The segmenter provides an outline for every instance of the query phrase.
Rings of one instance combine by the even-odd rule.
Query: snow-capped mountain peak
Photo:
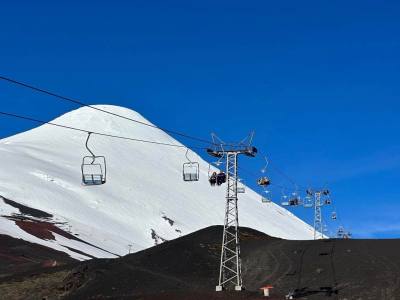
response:
[[[200,229],[207,226],[223,223],[225,187],[211,187],[207,181],[209,165],[196,154],[191,152],[191,159],[200,163],[200,182],[183,182],[182,177],[182,165],[185,161],[186,148],[171,147],[111,138],[106,136],[92,135],[88,143],[96,155],[105,155],[107,162],[107,183],[99,186],[84,186],[81,182],[81,164],[83,156],[88,155],[85,145],[87,133],[65,129],[49,125],[44,125],[0,141],[0,210],[0,234],[6,234],[66,252],[77,259],[86,259],[92,257],[113,257],[127,254],[128,250],[137,251]],[[273,236],[291,239],[311,239],[313,234],[312,228],[286,210],[273,203],[261,203],[261,196],[246,188],[246,193],[239,196],[240,224],[259,230]],[[84,106],[55,119],[52,123],[79,128],[90,131],[180,145],[178,141],[161,130],[116,117]],[[136,112],[122,107],[106,105],[99,105],[95,107],[147,123],[152,124]]]

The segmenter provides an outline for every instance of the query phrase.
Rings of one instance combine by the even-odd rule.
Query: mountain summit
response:
[[[193,152],[189,152],[189,158],[200,163],[200,182],[183,182],[182,177],[182,165],[186,160],[185,155],[186,149],[92,135],[89,142],[90,147],[96,155],[105,155],[107,163],[107,183],[100,186],[84,186],[81,182],[81,165],[83,156],[89,155],[85,147],[87,133],[46,125],[0,140],[0,233],[33,242],[65,252],[74,258],[82,260],[94,257],[114,257],[141,250],[195,231],[208,226],[223,223],[225,200],[225,186],[211,187],[208,182],[209,164]],[[288,239],[311,239],[313,234],[312,228],[287,210],[273,203],[261,203],[261,196],[247,188],[246,193],[239,196],[239,210],[241,226],[251,227],[272,236]],[[161,130],[116,117],[87,107],[83,107],[65,114],[51,122],[53,123],[97,132],[165,143],[182,144]],[[150,124],[146,119],[134,111],[121,107],[106,105],[97,105],[96,107]]]

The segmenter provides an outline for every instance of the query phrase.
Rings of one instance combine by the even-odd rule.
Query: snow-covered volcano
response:
[[[83,157],[88,154],[85,148],[86,133],[44,125],[32,130],[0,140],[0,234],[5,234],[63,251],[78,259],[86,259],[91,257],[112,257],[147,248],[165,240],[169,240],[211,225],[223,223],[225,187],[211,187],[207,180],[209,164],[191,151],[189,156],[200,163],[200,182],[183,182],[182,177],[182,165],[185,160],[185,148],[177,148],[116,139],[95,135],[90,138],[90,145],[96,155],[104,155],[107,160],[107,183],[100,186],[82,186],[80,165]],[[240,194],[239,204],[240,224],[262,231],[273,236],[290,239],[312,239],[312,228],[286,210],[273,203],[260,203],[261,196],[248,188],[245,194]],[[162,131],[113,116],[88,108],[80,108],[55,119],[53,123],[111,134],[174,144],[181,144]],[[125,108],[106,105],[98,105],[103,109],[148,123],[140,114]]]

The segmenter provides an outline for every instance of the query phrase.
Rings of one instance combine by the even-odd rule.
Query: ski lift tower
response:
[[[321,196],[328,196],[329,194],[329,190],[322,190],[314,191],[309,189],[306,191],[308,195],[314,197],[314,240],[319,239],[324,239],[323,229],[322,214],[322,207],[325,205],[330,204],[330,202],[329,197],[327,200],[321,201]]]
[[[247,145],[243,141],[237,144],[226,144],[219,139],[212,133],[215,149],[207,149],[207,153],[220,159],[226,156],[226,175],[227,181],[226,201],[224,227],[219,272],[219,281],[215,291],[221,291],[233,285],[236,291],[242,291],[242,285],[241,263],[240,250],[239,229],[238,208],[238,192],[237,188],[238,184],[238,156],[243,154],[249,157],[256,157],[257,149],[251,145],[252,140],[254,133],[244,140],[248,140]],[[221,142],[218,144],[215,143],[217,138]]]

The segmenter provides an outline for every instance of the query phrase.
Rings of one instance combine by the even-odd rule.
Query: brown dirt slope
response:
[[[274,286],[271,299],[283,299],[291,290],[297,299],[400,299],[400,240],[335,240],[313,241],[289,241],[272,238],[262,233],[246,228],[241,228],[243,273],[243,280],[246,287],[246,292],[227,292],[219,293],[213,292],[217,281],[222,226],[213,226],[183,237],[131,255],[116,259],[95,259],[72,266],[62,279],[60,273],[56,273],[57,280],[43,279],[48,282],[44,293],[38,293],[36,299],[47,297],[51,299],[176,299],[261,299],[258,289],[263,285],[270,284]],[[26,276],[18,278],[18,282],[25,282],[30,278]],[[43,281],[32,284],[43,286]],[[3,284],[12,284],[16,278]],[[0,294],[3,287],[0,283]]]

